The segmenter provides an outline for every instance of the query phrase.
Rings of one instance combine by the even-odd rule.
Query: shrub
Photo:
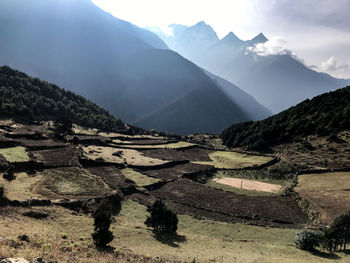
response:
[[[330,253],[334,253],[337,250],[341,250],[341,249],[345,250],[347,246],[350,242],[350,210],[348,213],[340,216],[335,219],[330,227],[330,228],[324,230],[324,239],[323,244],[324,248],[328,250]]]
[[[112,241],[114,237],[112,232],[109,229],[111,223],[112,211],[112,206],[109,201],[103,201],[93,214],[94,222],[94,232],[92,235],[92,237],[97,248],[98,247],[106,247],[106,245]]]
[[[150,212],[150,216],[148,216],[145,222],[146,226],[148,227],[152,227],[155,232],[165,232],[176,233],[177,229],[178,220],[177,215],[166,207],[162,200],[157,200],[152,206],[147,209],[148,212]]]
[[[7,205],[8,201],[6,197],[5,196],[3,187],[0,187],[0,207],[5,206]]]
[[[15,178],[14,172],[14,168],[11,164],[3,175],[3,178],[9,181],[13,181]]]
[[[303,230],[299,232],[296,235],[294,242],[296,245],[296,247],[302,250],[310,251],[314,251],[315,249],[315,247],[319,246],[322,240],[322,234],[316,231],[310,230]]]

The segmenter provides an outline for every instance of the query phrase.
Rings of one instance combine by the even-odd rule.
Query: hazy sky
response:
[[[239,37],[244,40],[252,38],[262,31],[271,41],[267,47],[260,47],[260,50],[268,49],[270,53],[284,49],[296,56],[306,64],[319,71],[327,72],[335,76],[350,78],[350,0],[214,0],[106,0],[92,0],[96,4],[117,17],[131,22],[141,27],[156,26],[166,29],[169,24],[174,23],[192,25],[200,21],[204,21],[212,26],[220,38],[225,36],[228,32],[232,31]]]

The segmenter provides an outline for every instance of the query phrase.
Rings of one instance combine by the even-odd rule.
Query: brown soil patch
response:
[[[282,187],[280,185],[267,183],[256,181],[237,178],[232,178],[227,177],[223,178],[217,178],[212,181],[222,184],[228,185],[235,188],[239,188],[247,190],[255,191],[268,192],[275,192],[279,191]]]
[[[212,170],[213,167],[208,165],[203,165],[188,163],[184,164],[180,164],[173,167],[144,171],[142,171],[142,173],[149,176],[158,178],[164,181],[166,181],[176,179],[181,177],[184,175],[189,174],[204,173],[208,171]]]
[[[158,189],[150,193],[157,198],[163,198],[176,203],[193,207],[197,209],[199,214],[202,211],[210,211],[210,213],[219,214],[235,218],[264,221],[268,224],[272,222],[283,223],[289,225],[301,225],[307,222],[307,216],[298,205],[291,197],[283,196],[250,196],[240,195],[207,187],[201,184],[184,179],[180,179],[174,182],[171,182]]]
[[[162,140],[146,139],[143,139],[139,140],[130,140],[126,141],[120,140],[114,140],[113,143],[120,145],[126,145],[130,146],[135,145],[157,145],[173,143],[178,142],[176,141]]]
[[[153,158],[157,158],[165,160],[171,160],[178,161],[182,160],[197,161],[211,161],[211,160],[207,154],[211,153],[215,151],[207,149],[197,146],[194,147],[182,149],[158,149],[142,150],[143,154],[146,156],[152,157]]]
[[[73,166],[78,165],[78,150],[74,148],[70,147],[64,147],[62,148],[58,148],[46,150],[34,151],[31,152],[35,158],[39,161],[44,163],[45,165],[54,167],[65,166]]]
[[[130,183],[126,182],[126,179],[121,170],[113,166],[103,166],[99,167],[92,167],[87,169],[93,174],[101,177],[111,188],[116,190],[117,189],[130,185]]]
[[[34,150],[41,149],[52,148],[63,147],[66,145],[62,142],[57,141],[50,139],[39,140],[35,140],[29,139],[22,138],[18,139],[14,139],[13,141],[18,142],[29,148]]]

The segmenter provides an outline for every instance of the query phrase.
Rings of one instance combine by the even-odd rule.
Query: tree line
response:
[[[88,127],[97,127],[106,130],[111,130],[123,126],[123,122],[113,116],[107,111],[81,96],[39,79],[30,77],[24,73],[14,70],[7,66],[2,66],[0,69],[0,117],[4,117],[17,118],[27,120],[47,120],[68,119],[77,124]]]
[[[293,107],[278,114],[261,121],[252,121],[243,123],[235,124],[227,128],[222,132],[221,137],[223,141],[227,146],[236,147],[248,146],[253,149],[262,150],[267,149],[272,146],[287,142],[310,135],[333,136],[339,132],[350,128],[350,87],[346,87],[338,90],[320,95],[310,100],[308,99]]]

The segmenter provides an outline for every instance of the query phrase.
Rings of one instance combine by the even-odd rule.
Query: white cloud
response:
[[[338,63],[337,59],[335,56],[331,56],[331,57],[324,61],[318,66],[315,65],[311,66],[310,67],[321,72],[325,72],[340,78],[345,78],[350,75],[350,63]]]
[[[259,56],[281,55],[288,55],[292,57],[300,62],[304,64],[304,61],[297,56],[293,51],[285,47],[287,43],[283,38],[277,37],[273,37],[268,41],[264,43],[259,43],[254,46],[248,47],[247,48],[247,52],[253,53]]]

